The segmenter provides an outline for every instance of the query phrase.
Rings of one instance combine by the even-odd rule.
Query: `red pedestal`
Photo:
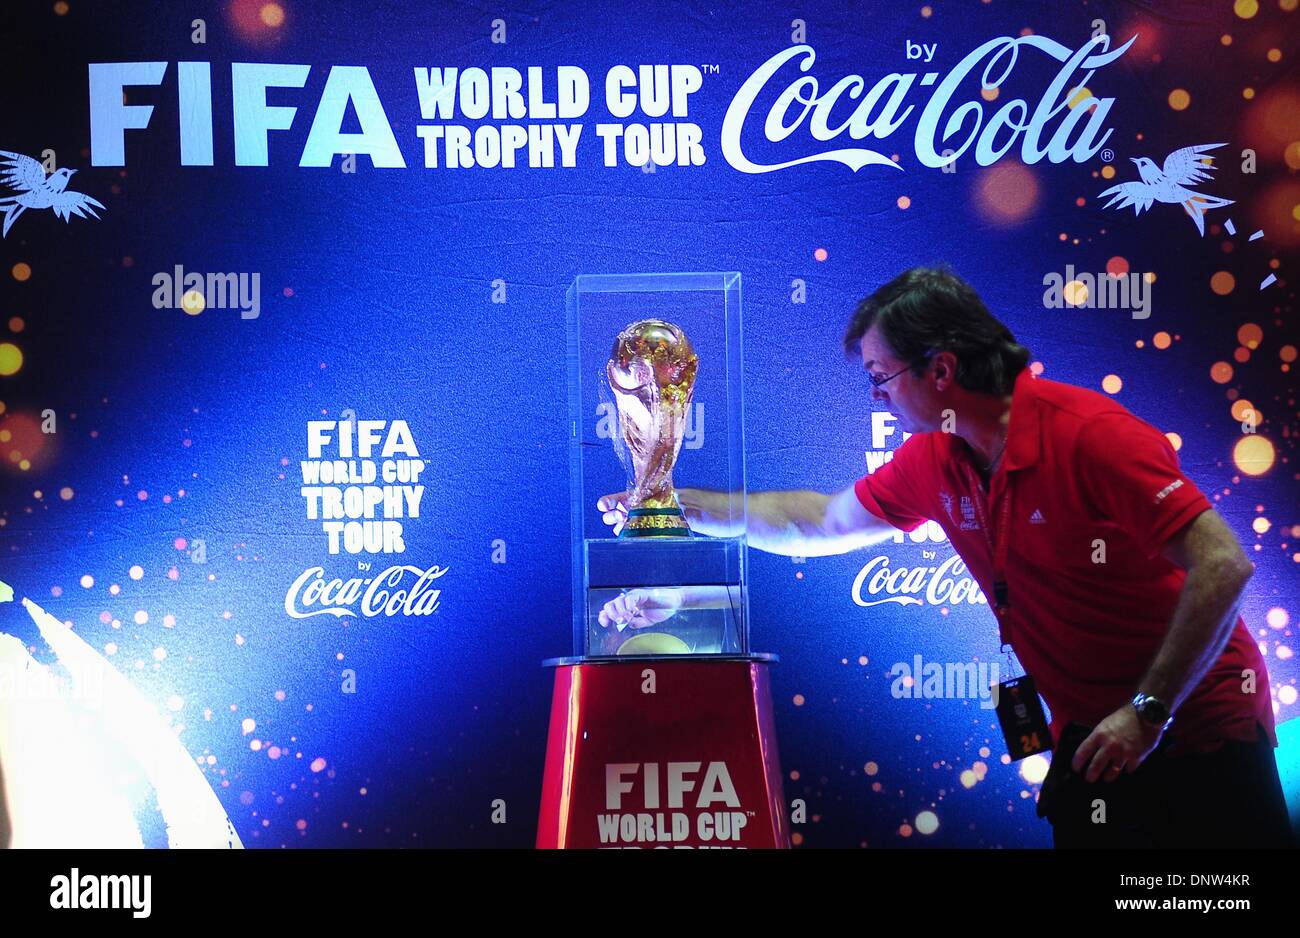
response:
[[[788,830],[768,680],[769,655],[739,658],[629,658],[625,660],[559,659],[556,669],[537,841],[538,848],[654,847],[701,848],[788,848]]]

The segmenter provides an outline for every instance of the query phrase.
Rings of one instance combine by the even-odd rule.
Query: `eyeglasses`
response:
[[[868,372],[868,379],[875,388],[879,389],[885,384],[918,365],[926,361],[935,354],[936,350],[932,349],[926,352],[923,356],[915,360],[896,373],[883,378],[879,378],[873,373]]]

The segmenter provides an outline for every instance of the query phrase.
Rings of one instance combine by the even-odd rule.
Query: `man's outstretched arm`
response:
[[[678,499],[690,528],[701,534],[717,537],[733,537],[746,533],[749,545],[763,551],[788,556],[823,556],[845,553],[890,538],[898,529],[864,509],[852,485],[834,494],[803,490],[748,493],[746,519],[731,515],[735,501],[725,492],[686,488],[677,490]],[[626,518],[625,493],[603,496],[596,505],[617,533]]]
[[[740,518],[731,516],[733,500],[724,492],[695,489],[677,489],[678,500],[692,530],[711,537],[734,537],[746,532],[749,545],[768,552],[789,556],[821,556],[845,553],[891,537],[897,529],[865,509],[851,486],[832,495],[805,490],[750,493],[747,498],[747,517],[743,526]],[[733,586],[694,586],[631,590],[608,602],[600,613],[601,626],[642,628],[656,624],[684,609],[736,607],[739,603],[738,589]],[[617,535],[627,519],[626,492],[602,496],[596,505]]]

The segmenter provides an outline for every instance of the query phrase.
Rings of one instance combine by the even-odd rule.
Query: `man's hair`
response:
[[[959,385],[973,392],[1001,395],[1011,394],[1017,376],[1030,360],[1030,350],[1017,342],[1011,331],[990,313],[974,289],[947,267],[915,267],[902,273],[857,304],[843,340],[847,355],[860,354],[860,341],[874,324],[900,361],[913,363],[913,373],[922,374],[930,353],[951,351],[957,359],[956,378]]]

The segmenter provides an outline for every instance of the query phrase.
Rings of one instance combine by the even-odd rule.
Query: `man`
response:
[[[844,339],[846,352],[860,352],[876,400],[884,402],[909,436],[885,465],[834,495],[801,490],[749,494],[747,541],[759,549],[787,555],[816,556],[852,551],[933,520],[941,526],[993,606],[1004,646],[1010,646],[1050,707],[1057,754],[1039,799],[1039,812],[1052,821],[1056,846],[1284,846],[1291,838],[1273,750],[1277,744],[1265,662],[1236,609],[1254,567],[1223,520],[1181,470],[1165,435],[1102,394],[1033,376],[1028,351],[986,308],[974,290],[949,270],[915,268],[902,274],[858,304]],[[662,620],[681,607],[714,604],[715,599],[678,590],[639,590],[606,605],[600,621],[642,627]],[[734,535],[726,493],[681,489],[678,497],[692,529],[706,535]],[[616,532],[627,514],[619,495],[597,502]]]

